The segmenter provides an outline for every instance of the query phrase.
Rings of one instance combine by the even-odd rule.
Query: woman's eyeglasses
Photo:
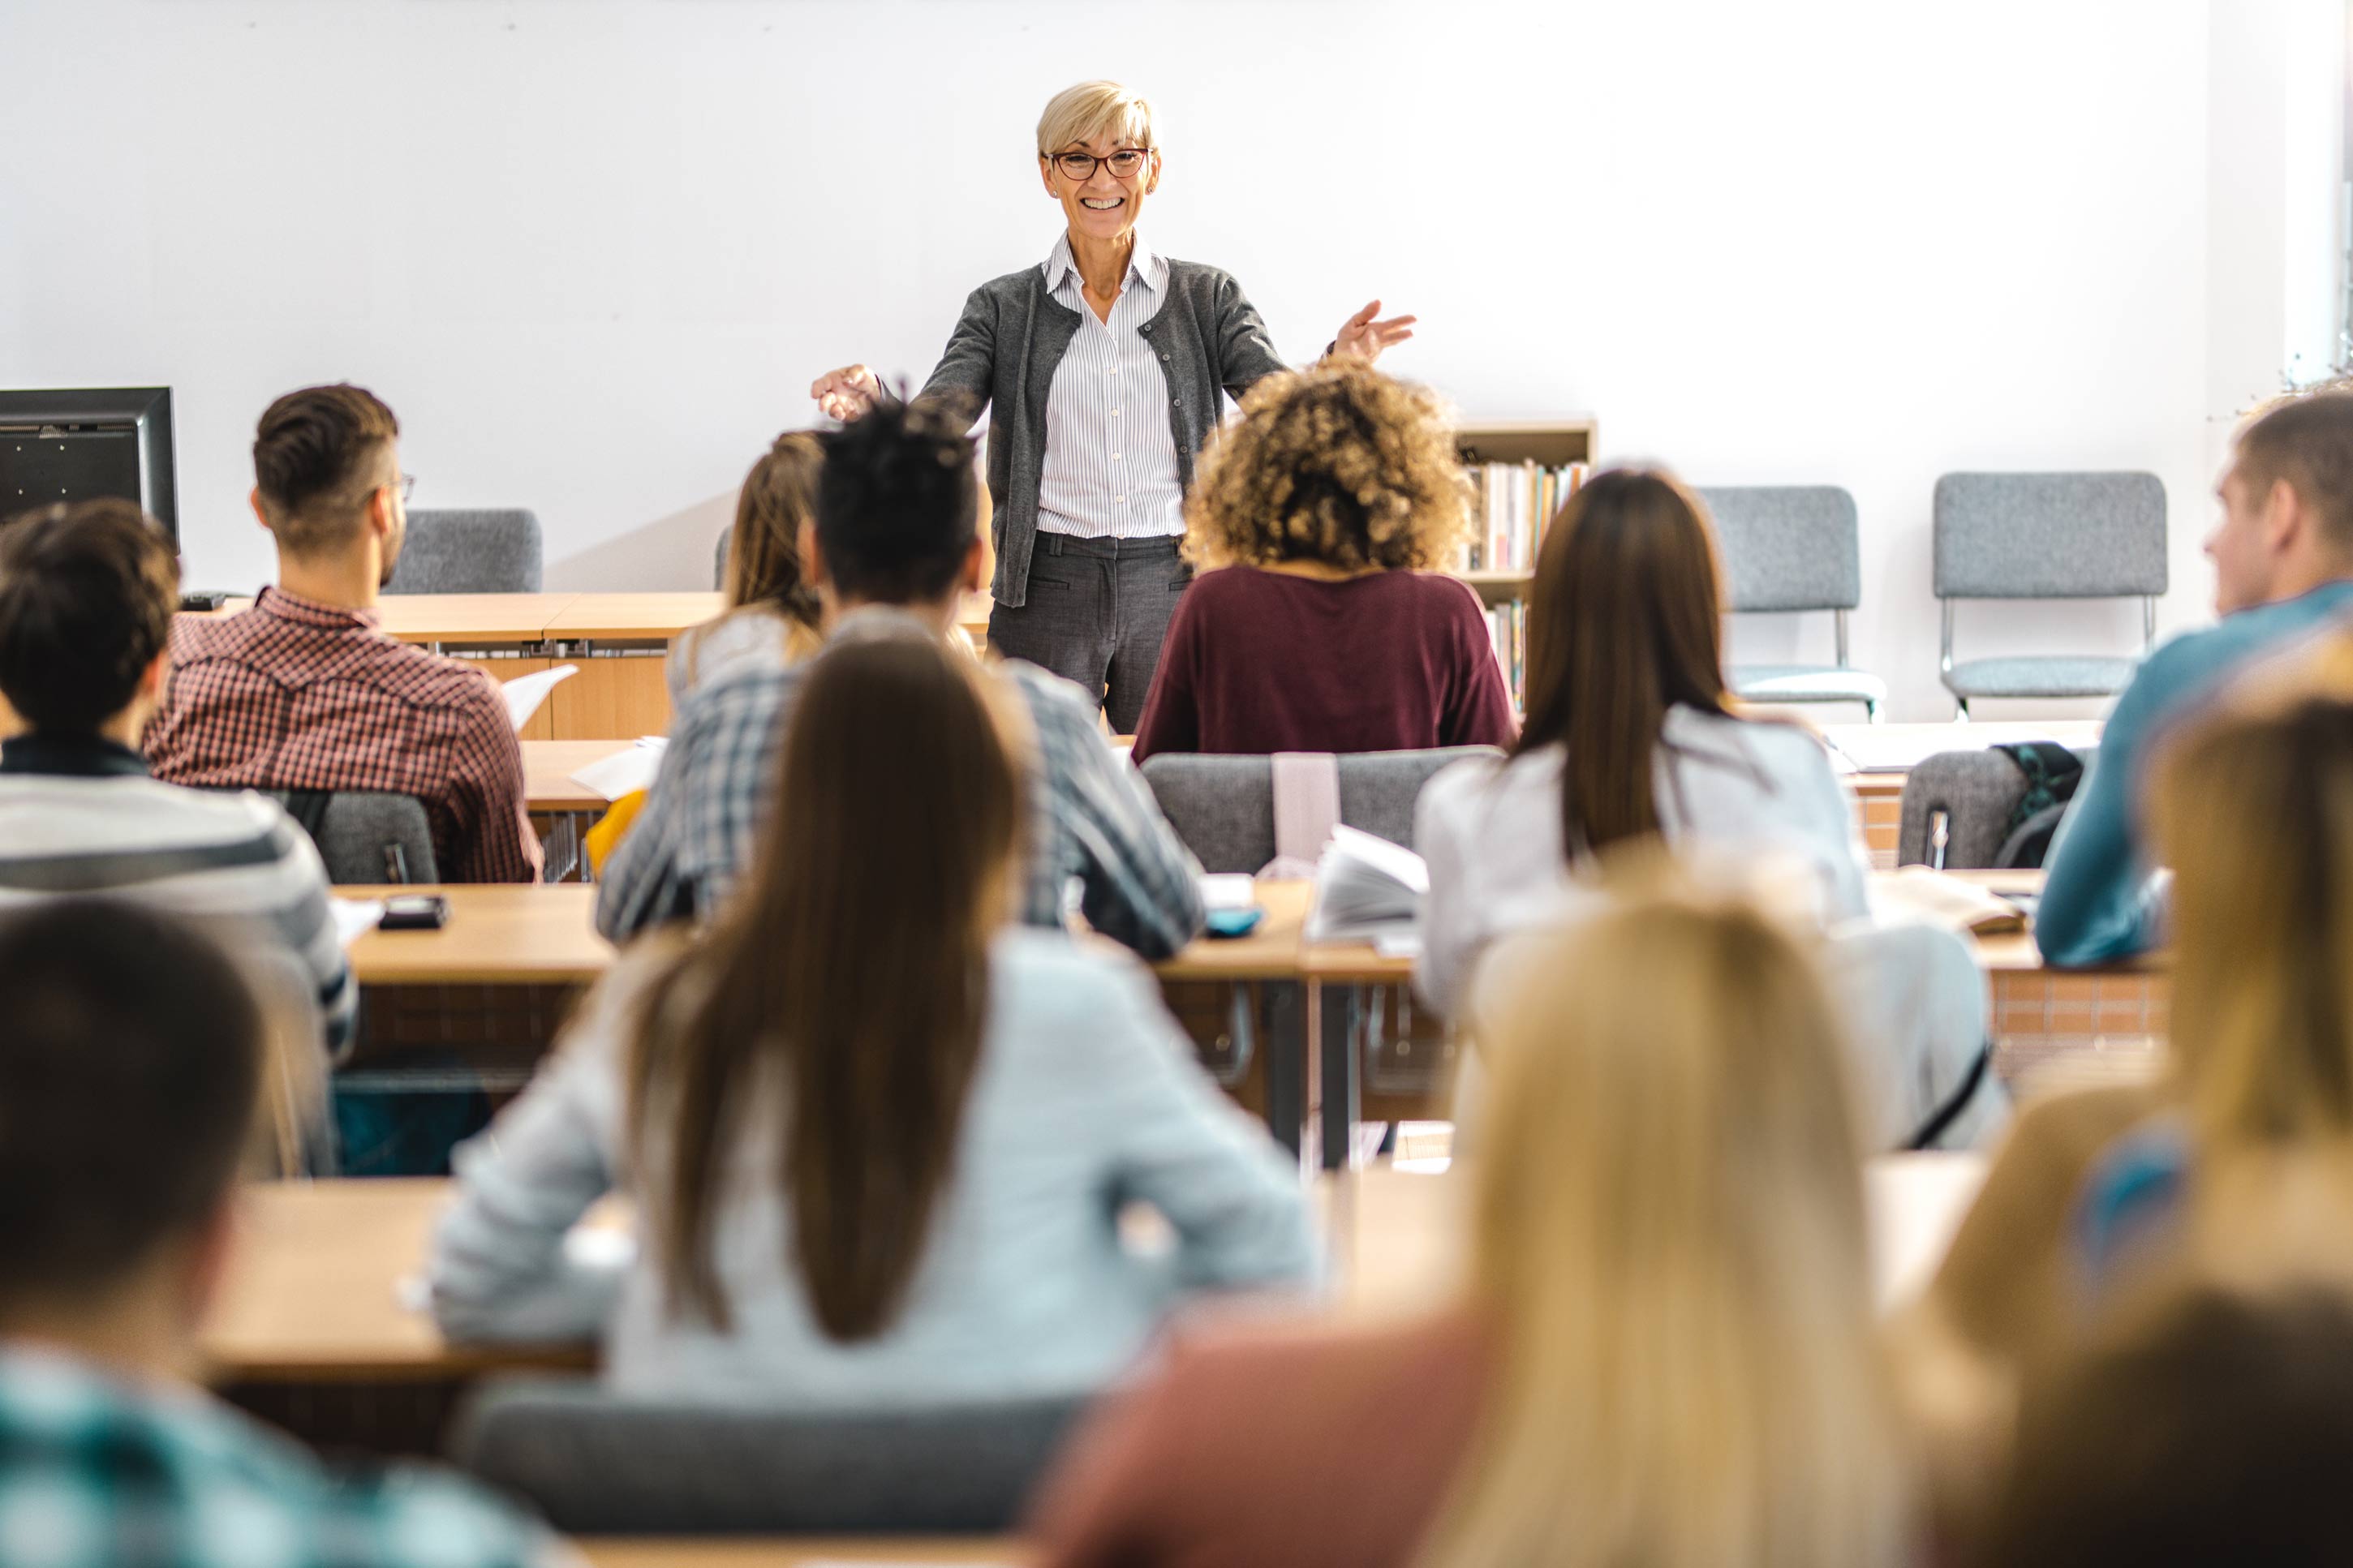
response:
[[[1150,149],[1123,148],[1102,159],[1083,152],[1067,152],[1052,155],[1052,160],[1066,176],[1075,182],[1082,182],[1092,177],[1099,163],[1107,165],[1110,173],[1116,179],[1130,179],[1142,169],[1150,155]]]

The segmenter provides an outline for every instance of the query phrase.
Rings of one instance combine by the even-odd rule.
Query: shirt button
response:
[[[1115,408],[1111,411],[1112,417],[1120,417],[1122,410]]]
[[[1115,452],[1111,455],[1112,461],[1120,461],[1122,458],[1122,454]]]
[[[1124,505],[1125,500],[1124,496],[1115,496],[1115,502]]]

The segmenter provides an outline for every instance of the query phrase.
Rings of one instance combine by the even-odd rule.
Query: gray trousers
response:
[[[1168,624],[1193,571],[1179,556],[1176,536],[1096,540],[1041,531],[1037,539],[1023,606],[992,605],[987,636],[991,648],[1006,657],[1026,659],[1078,683],[1103,707],[1113,733],[1133,735],[1139,721]]]

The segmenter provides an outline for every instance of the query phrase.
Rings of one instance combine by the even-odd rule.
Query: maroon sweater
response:
[[[1517,730],[1478,599],[1466,584],[1441,574],[1389,570],[1344,581],[1321,581],[1242,565],[1204,573],[1184,593],[1170,624],[1134,742],[1136,763],[1163,751],[1260,755],[1278,752],[1363,752],[1480,743],[1507,747]]]

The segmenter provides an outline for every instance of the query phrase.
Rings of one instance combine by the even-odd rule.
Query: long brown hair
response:
[[[689,1306],[725,1330],[730,1313],[713,1262],[712,1233],[731,1148],[750,1116],[780,1114],[784,1122],[782,1183],[791,1215],[791,1247],[817,1322],[835,1341],[870,1339],[890,1326],[917,1267],[954,1153],[987,1016],[987,941],[1004,911],[1019,815],[1016,760],[977,684],[984,677],[910,626],[907,633],[835,643],[813,666],[792,714],[764,846],[753,873],[707,937],[649,989],[630,1059],[629,1144],[650,1193],[647,1207],[672,1307]]]
[[[1525,720],[1514,755],[1563,742],[1567,749],[1562,805],[1565,848],[1572,858],[1661,831],[1653,785],[1655,756],[1668,709],[1679,704],[1726,713],[1721,648],[1721,591],[1715,548],[1702,504],[1673,479],[1659,471],[1620,468],[1593,476],[1559,510],[1542,546],[1530,597]]]
[[[755,605],[769,606],[795,624],[814,633],[822,615],[819,599],[804,569],[797,539],[801,527],[814,519],[818,476],[823,463],[822,448],[814,432],[794,431],[780,435],[746,477],[740,492],[725,570],[725,595],[730,608]]]

